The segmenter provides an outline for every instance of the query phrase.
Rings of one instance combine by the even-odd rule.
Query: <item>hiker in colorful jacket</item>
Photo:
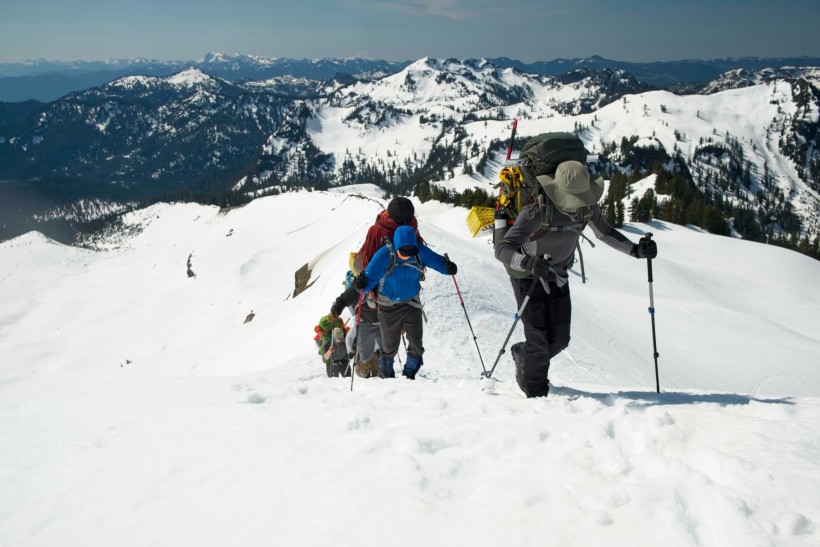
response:
[[[566,161],[559,164],[554,176],[542,175],[536,177],[543,191],[538,200],[522,209],[513,224],[495,247],[495,257],[504,264],[510,277],[519,310],[533,282],[536,286],[521,316],[524,327],[525,342],[513,344],[511,350],[516,369],[516,381],[527,397],[547,396],[549,389],[548,373],[551,360],[569,345],[570,338],[571,304],[567,270],[574,264],[574,253],[585,226],[589,223],[598,239],[617,250],[637,258],[654,258],[657,254],[657,244],[646,236],[636,244],[606,222],[598,202],[604,192],[603,179],[592,180],[586,167],[578,161]],[[549,226],[542,226],[542,208],[551,206],[547,199],[554,205]]]
[[[348,328],[339,317],[329,315],[321,317],[314,329],[316,334],[314,338],[318,351],[326,367],[327,377],[344,376],[350,376],[350,363],[345,344],[345,336]]]
[[[339,317],[347,306],[353,318],[351,327],[346,338],[346,345],[348,356],[355,364],[354,369],[357,375],[364,378],[381,376],[378,359],[382,342],[375,295],[372,291],[362,294],[361,311],[359,315],[359,301],[360,291],[353,286],[353,277],[352,272],[348,272],[348,279],[345,290],[338,296],[332,305],[329,317]]]
[[[422,365],[423,344],[423,312],[419,293],[424,267],[429,267],[445,275],[456,275],[457,265],[418,241],[414,229],[410,226],[401,226],[395,230],[392,244],[386,244],[375,253],[363,274],[356,278],[354,286],[363,291],[378,290],[378,314],[383,344],[379,361],[382,378],[395,378],[393,362],[398,349],[402,330],[407,334],[407,357],[402,374],[412,380]]]

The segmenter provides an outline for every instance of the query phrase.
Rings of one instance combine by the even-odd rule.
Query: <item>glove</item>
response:
[[[640,239],[638,243],[634,245],[631,254],[637,258],[652,259],[657,256],[657,246],[654,240],[653,240],[645,236]]]
[[[544,278],[548,276],[551,270],[550,262],[540,257],[536,256],[534,257],[528,257],[522,264],[527,270],[530,273],[537,277]]]
[[[331,320],[338,318],[341,314],[343,310],[343,304],[337,301],[332,305],[328,319]]]
[[[367,285],[368,280],[364,273],[360,273],[354,280],[353,284],[356,289],[361,290],[365,289]]]
[[[448,259],[450,258],[445,258],[444,267],[448,275],[454,275],[456,274],[458,269],[456,264],[453,262]]]
[[[353,359],[355,354],[351,351],[352,352],[348,352],[347,357],[351,360]]]
[[[327,322],[333,324],[339,317],[341,312],[337,313],[334,310],[332,307],[330,313],[326,316]]]

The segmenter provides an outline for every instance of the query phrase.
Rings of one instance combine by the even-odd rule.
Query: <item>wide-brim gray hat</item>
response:
[[[563,161],[556,169],[555,178],[547,175],[541,175],[536,177],[550,199],[558,206],[564,209],[573,210],[597,203],[603,195],[604,183],[602,177],[592,181],[588,171],[584,165],[577,161]]]

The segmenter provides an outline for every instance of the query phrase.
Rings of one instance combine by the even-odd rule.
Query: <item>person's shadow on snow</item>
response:
[[[776,398],[762,398],[745,395],[726,393],[712,393],[656,392],[623,391],[615,393],[598,393],[579,390],[574,388],[551,385],[550,394],[565,396],[572,399],[580,397],[592,398],[607,406],[613,406],[618,399],[628,399],[628,406],[646,407],[653,406],[678,405],[690,405],[700,403],[714,403],[722,406],[747,405],[753,402],[768,404],[795,405],[791,397]]]

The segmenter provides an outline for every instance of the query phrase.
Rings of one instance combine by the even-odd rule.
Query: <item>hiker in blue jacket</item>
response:
[[[423,244],[419,244],[414,229],[407,224],[396,229],[392,243],[388,242],[375,253],[362,274],[355,279],[354,286],[366,292],[377,288],[378,314],[383,343],[382,352],[379,361],[382,378],[395,378],[393,362],[399,346],[402,330],[406,333],[408,345],[406,362],[402,374],[412,380],[422,365],[423,314],[420,296],[420,282],[424,277],[424,267],[429,267],[445,275],[454,275],[458,272],[456,264]]]

